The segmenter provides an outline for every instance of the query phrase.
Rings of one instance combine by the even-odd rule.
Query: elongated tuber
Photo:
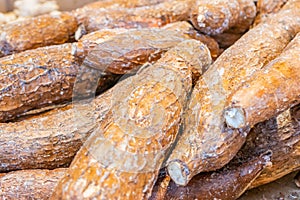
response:
[[[69,174],[63,178],[53,194],[52,199],[70,199],[74,198],[81,199],[112,199],[116,198],[129,199],[147,199],[151,194],[152,188],[157,178],[159,170],[163,163],[166,154],[173,143],[179,128],[180,120],[187,98],[192,86],[192,68],[198,69],[200,73],[211,63],[209,51],[206,46],[194,40],[187,40],[170,49],[165,55],[152,66],[144,69],[136,76],[130,77],[115,86],[114,89],[118,94],[113,94],[112,100],[113,104],[111,109],[89,138],[83,147],[76,155],[70,167]]]
[[[214,172],[201,173],[197,175],[185,186],[178,186],[167,177],[160,178],[153,189],[153,193],[150,199],[154,200],[163,199],[211,199],[215,198],[222,199],[235,199],[242,194],[245,190],[265,184],[275,180],[287,174],[300,168],[300,134],[299,136],[300,125],[299,104],[275,117],[256,125],[250,132],[245,144],[231,162],[221,169]]]
[[[83,50],[75,50],[79,52],[89,52],[86,64],[97,69],[115,74],[123,74],[135,72],[141,66],[146,63],[150,63],[152,64],[162,56],[162,54],[179,43],[192,37],[201,40],[204,44],[208,43],[208,46],[212,47],[212,43],[213,39],[198,35],[191,35],[191,25],[182,26],[182,23],[177,23],[178,27],[174,23],[172,27],[156,29],[158,28],[133,30],[123,33],[118,34],[111,39],[104,42],[102,42],[92,49],[93,43],[97,43],[97,41],[93,42],[87,41],[84,36],[82,39],[83,46]],[[215,57],[218,49],[214,46],[212,49]]]
[[[160,27],[169,23],[179,21],[187,21],[189,17],[190,7],[194,4],[194,0],[174,0],[172,1],[165,1],[161,3],[153,5],[140,7],[136,8],[126,8],[128,9],[114,7],[107,9],[102,9],[96,8],[87,12],[81,12],[75,15],[79,23],[83,24],[87,32],[91,32],[105,28],[141,28]]]
[[[31,18],[27,18],[23,20],[12,22],[5,25],[0,28],[1,32],[0,43],[0,57],[22,51],[55,44],[61,44],[69,41],[74,34],[77,28],[77,24],[76,20],[74,16],[67,13],[53,13]]]
[[[104,0],[102,1],[98,1],[87,4],[82,7],[77,9],[73,11],[75,14],[79,15],[79,13],[83,13],[90,12],[96,9],[106,8],[105,9],[112,7],[113,7],[132,8],[145,6],[154,5],[168,0],[130,0],[132,1],[124,0]]]
[[[11,200],[17,199],[20,200],[29,200],[27,199],[36,200],[47,200],[51,195],[54,189],[58,182],[63,176],[67,171],[67,169],[63,168],[52,170],[26,170],[11,172],[3,175],[2,178],[0,175],[0,199]]]
[[[191,25],[179,25],[174,24],[168,28],[162,29],[152,29],[132,30],[132,32],[125,32],[125,30],[106,30],[93,33],[84,37],[77,43],[60,45],[40,48],[23,52],[0,59],[1,69],[0,77],[2,84],[0,84],[2,94],[0,94],[0,121],[6,121],[14,118],[26,111],[48,105],[70,100],[72,97],[73,86],[78,72],[79,66],[85,58],[84,65],[88,65],[98,69],[117,74],[123,74],[131,71],[135,71],[144,64],[153,62],[160,58],[163,53],[180,42],[195,36],[189,36]],[[119,77],[109,74],[101,77],[98,86],[99,90],[103,91],[109,87]],[[212,47],[214,54],[217,50],[213,39],[202,37],[196,34],[195,38],[205,41]],[[126,33],[116,35],[121,32]],[[101,38],[97,37],[105,36]]]
[[[229,200],[236,199],[243,194],[256,177],[260,175],[264,168],[268,165],[270,156],[265,155],[251,160],[248,162],[241,164],[232,165],[216,172],[212,172],[202,173],[196,176],[185,186],[180,186],[176,185],[172,180],[168,184],[164,183],[165,189],[159,188],[153,188],[158,192],[153,192],[153,193],[150,199],[153,200],[178,200],[182,199],[189,200],[197,199],[199,200],[216,199]],[[160,182],[157,182],[155,187],[162,187]],[[167,178],[160,180],[163,182]]]
[[[254,180],[249,189],[255,187],[271,182],[284,176],[292,172],[300,169],[300,110],[300,106],[299,104],[271,119],[256,125],[251,132],[242,150],[243,150],[237,158],[243,158],[243,155],[252,154],[256,155],[266,150],[272,151],[271,161],[272,165],[266,167],[262,172],[258,178]]]
[[[210,37],[199,33],[187,22],[174,22],[176,23],[171,23],[159,29],[155,28],[148,28],[137,30],[129,30],[120,28],[114,29],[103,29],[83,36],[73,48],[73,55],[77,57],[84,58],[90,53],[89,57],[92,58],[96,56],[103,60],[107,59],[111,64],[108,66],[102,66],[112,73],[122,74],[131,70],[135,71],[138,70],[138,66],[140,66],[146,62],[150,63],[155,61],[160,58],[162,54],[179,42],[188,39],[196,39],[207,45],[214,59],[219,56],[220,50],[217,42]],[[97,54],[103,54],[103,58],[102,58]],[[98,63],[101,61],[96,61],[94,62]]]
[[[237,89],[229,98],[227,106],[225,110],[224,115],[227,125],[234,128],[238,128],[248,126],[252,126],[273,116],[300,102],[300,89],[299,85],[300,75],[300,34],[298,33],[297,35],[277,58],[264,67],[261,71],[257,72],[250,80],[245,82],[244,85]],[[239,115],[235,115],[234,113],[240,113]]]
[[[170,175],[175,182],[180,185],[186,185],[193,176],[201,172],[214,170],[222,167],[231,160],[244,143],[249,127],[245,129],[233,129],[225,126],[223,112],[228,96],[257,71],[281,53],[284,48],[300,30],[300,2],[291,0],[286,4],[292,8],[281,11],[266,22],[255,27],[249,31],[239,40],[222,54],[199,80],[194,89],[187,110],[185,117],[183,133],[169,158],[168,165],[168,170]]]
[[[107,112],[111,105],[111,89],[95,99],[89,104],[70,105],[52,110],[42,114],[37,115],[19,122],[9,123],[0,123],[0,172],[5,172],[13,170],[26,169],[52,169],[63,166],[68,166],[76,153],[82,145],[85,140],[95,127],[97,123]]]
[[[0,63],[1,73],[0,77],[1,81],[0,86],[1,90],[0,99],[0,121],[4,121],[15,118],[20,114],[30,109],[45,106],[57,102],[61,102],[70,98],[72,94],[72,82],[74,82],[80,63],[75,57],[71,55],[71,44],[60,45],[40,48],[5,57],[0,59]]]
[[[195,0],[196,4],[192,8],[191,15],[190,19],[196,29],[200,30],[200,31],[210,35],[214,35],[219,34],[235,26],[236,32],[242,33],[249,28],[256,15],[256,7],[253,1],[245,0]]]
[[[72,92],[74,83],[81,63],[80,59],[78,59],[71,54],[72,44],[64,44],[62,45],[57,45],[30,50],[6,57],[0,59],[0,92],[0,120],[1,122],[13,119],[24,112],[36,108],[41,108],[41,107],[70,100],[72,99]],[[108,88],[111,84],[115,82],[117,77],[110,75],[102,76],[99,82],[99,88],[103,91]]]

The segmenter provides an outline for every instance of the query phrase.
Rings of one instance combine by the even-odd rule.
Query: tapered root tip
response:
[[[169,163],[167,167],[168,173],[172,180],[178,185],[184,186],[187,185],[188,181],[189,181],[188,177],[189,171],[187,167],[183,164],[176,161],[172,161],[174,162]]]
[[[246,125],[245,123],[246,121],[244,112],[242,108],[228,108],[230,109],[226,109],[224,113],[225,121],[228,126],[234,128],[241,128],[245,126]]]

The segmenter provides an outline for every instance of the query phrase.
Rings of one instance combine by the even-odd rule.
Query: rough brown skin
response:
[[[180,186],[176,185],[173,181],[167,181],[170,179],[167,177],[161,178],[157,181],[152,194],[150,200],[192,200],[196,199],[201,200],[216,199],[229,200],[236,199],[243,194],[244,191],[248,188],[251,183],[263,170],[268,164],[269,156],[262,156],[253,159],[248,162],[240,164],[231,165],[215,172],[211,172],[203,173],[197,175],[189,182],[187,186]]]
[[[184,21],[188,20],[188,17],[192,4],[194,4],[194,0],[174,0],[172,1],[165,1],[161,3],[154,5],[146,6],[135,8],[127,8],[127,9],[115,7],[107,9],[100,9],[98,8],[77,14],[75,15],[79,23],[84,25],[87,32],[91,32],[106,28],[141,28],[160,27],[169,23],[179,21]]]
[[[52,170],[25,170],[12,172],[5,174],[1,177],[0,174],[0,199],[11,200],[17,200],[15,199],[22,200],[48,200],[58,182],[63,176],[67,171],[67,169],[63,168]]]
[[[76,155],[71,165],[69,174],[60,182],[51,199],[147,199],[150,195],[166,153],[174,141],[179,127],[181,117],[186,101],[187,96],[191,89],[192,85],[192,68],[196,68],[201,72],[210,64],[211,60],[207,47],[195,40],[187,40],[170,49],[164,56],[153,65],[141,71],[138,75],[128,78],[113,88],[118,93],[113,95],[113,106],[89,138],[83,147]]]
[[[27,18],[23,20],[9,23],[4,25],[0,28],[1,32],[0,43],[0,57],[22,51],[50,45],[61,44],[69,41],[74,34],[77,28],[77,23],[75,18],[73,15],[66,13],[57,13],[53,14],[48,14],[35,17],[31,18]]]
[[[270,16],[272,16],[272,14],[276,13],[285,5],[288,0],[258,0],[257,3],[257,15],[255,19],[254,24],[255,25],[259,24],[259,23],[264,21]]]
[[[153,5],[167,1],[168,0],[130,0],[132,1],[124,0],[101,0],[103,1],[98,1],[87,4],[82,7],[77,9],[72,12],[77,13],[89,12],[96,9],[107,8],[114,7],[133,8],[137,7]]]
[[[235,31],[241,33],[249,28],[256,15],[256,7],[253,1],[245,0],[196,0],[196,5],[192,7],[192,10],[190,15],[190,19],[196,29],[197,29],[204,33],[211,35],[216,35],[221,33],[233,27],[237,30]]]
[[[114,37],[118,34],[127,32],[128,30],[129,29],[117,28],[115,29],[103,29],[98,31],[92,32],[88,34],[82,36],[78,41],[78,43],[73,44],[72,49],[72,55],[81,59],[84,59],[92,49],[93,49],[98,45]]]
[[[119,28],[115,29],[103,29],[83,36],[78,42],[78,44],[74,45],[72,50],[72,54],[77,57],[84,58],[90,51],[90,57],[96,56],[99,57],[98,54],[105,50],[103,53],[110,53],[104,57],[110,56],[112,60],[109,66],[101,66],[112,73],[121,74],[130,72],[130,70],[136,71],[140,65],[146,63],[144,62],[152,63],[159,59],[163,53],[164,53],[170,48],[177,44],[177,43],[186,39],[196,39],[207,45],[210,50],[212,58],[215,59],[219,56],[220,52],[218,44],[215,40],[208,36],[199,33],[187,22],[179,22],[171,23],[159,29],[155,28],[147,28],[139,30],[132,30],[127,33],[128,29]],[[122,46],[126,46],[127,48],[121,49]],[[120,52],[117,55],[116,52]],[[100,61],[96,61],[97,64]],[[131,44],[134,42],[135,45]]]
[[[71,98],[72,92],[72,84],[75,80],[80,63],[75,57],[71,55],[71,44],[65,44],[61,45],[58,45],[30,50],[9,56],[0,59],[0,92],[0,121],[2,122],[17,117],[18,115],[31,109],[40,107],[54,103],[58,103]]]
[[[247,126],[251,127],[258,123],[268,119],[273,116],[300,102],[300,89],[299,85],[300,75],[300,32],[295,37],[277,58],[273,60],[260,71],[255,74],[251,79],[247,81],[240,87],[229,97],[224,114],[227,125],[235,128],[239,128]],[[238,112],[238,115],[234,114]]]
[[[168,160],[168,168],[175,168],[175,173],[168,171],[174,181],[180,185],[186,185],[193,176],[201,172],[219,169],[230,161],[240,148],[244,142],[248,129],[232,129],[225,126],[223,113],[228,96],[257,71],[281,53],[284,48],[300,30],[300,2],[291,0],[288,4],[293,8],[281,11],[271,19],[271,18],[265,23],[257,26],[249,31],[239,40],[234,45],[229,48],[216,60],[212,66],[200,79],[194,88],[185,118],[183,134]]]
[[[300,105],[296,105],[290,109],[271,119],[267,121],[260,123],[254,127],[249,136],[242,151],[238,157],[244,157],[243,154],[247,155],[247,153],[251,152],[256,155],[264,151],[268,150],[272,152],[272,156],[271,159],[272,165],[266,167],[258,178],[254,180],[249,189],[271,182],[284,176],[292,172],[300,169]]]
[[[16,118],[19,115],[29,110],[67,101],[72,99],[72,93],[73,87],[82,60],[75,58],[71,53],[72,44],[62,44],[35,49],[8,56],[0,59],[0,113],[0,121],[2,122]],[[116,77],[109,75],[102,76],[99,82],[99,88],[103,91],[109,87],[111,83],[115,82]]]
[[[154,188],[150,199],[154,200],[163,199],[211,199],[215,198],[222,199],[237,199],[245,190],[265,184],[280,178],[287,174],[300,168],[300,114],[299,105],[282,113],[264,122],[257,124],[250,132],[245,144],[231,162],[221,169],[214,172],[201,173],[197,175],[184,187],[178,186],[167,177],[163,177],[159,178]]]
[[[94,39],[96,35],[102,36],[103,30],[102,30],[89,34],[82,38],[79,42],[78,48],[73,51],[76,56],[82,57],[88,53],[89,58],[87,64],[90,66],[100,70],[115,74],[124,74],[136,72],[143,64],[148,63],[152,64],[160,58],[165,52],[179,43],[185,40],[193,38],[197,39],[210,47],[215,59],[218,54],[219,49],[217,43],[212,38],[199,34],[193,29],[191,25],[186,22],[176,22],[178,23],[173,23],[166,27],[158,29],[159,28],[149,28],[134,30],[130,30],[124,33],[124,29],[121,29],[120,33],[105,42],[101,39]],[[108,34],[111,35],[115,33],[113,31],[107,30]]]
[[[162,28],[167,30],[181,32],[188,36],[189,38],[198,40],[199,41],[203,43],[209,48],[211,55],[212,59],[215,60],[221,53],[221,49],[220,51],[219,45],[217,41],[211,37],[200,33],[196,30],[192,26],[191,24],[185,21],[179,21],[181,22],[176,22],[168,24]]]
[[[111,89],[98,97],[88,104],[76,104],[68,105],[62,108],[58,108],[42,114],[34,116],[22,121],[11,123],[0,123],[0,172],[5,172],[13,170],[26,169],[52,169],[63,166],[68,166],[76,153],[82,145],[85,140],[95,127],[97,122],[106,114],[111,105]]]

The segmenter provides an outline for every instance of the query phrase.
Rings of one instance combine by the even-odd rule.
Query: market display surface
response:
[[[300,0],[105,0],[93,2],[71,11],[59,11],[55,1],[46,2],[39,0],[30,10],[26,1],[17,1],[13,12],[3,14],[0,41],[0,199],[79,199],[147,199],[156,200],[173,199],[234,200],[239,198],[248,190],[260,187],[294,172],[294,186],[299,187],[300,175],[295,176],[300,166]],[[289,198],[300,197],[300,189],[292,192]]]

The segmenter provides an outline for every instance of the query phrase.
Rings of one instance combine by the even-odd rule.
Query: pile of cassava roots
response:
[[[0,26],[0,200],[45,199],[57,200],[73,199],[83,200],[138,199],[164,200],[171,199],[235,200],[250,189],[273,181],[300,169],[300,0],[104,0],[94,2],[68,12],[54,12],[9,22]],[[294,182],[299,186],[299,179]]]

